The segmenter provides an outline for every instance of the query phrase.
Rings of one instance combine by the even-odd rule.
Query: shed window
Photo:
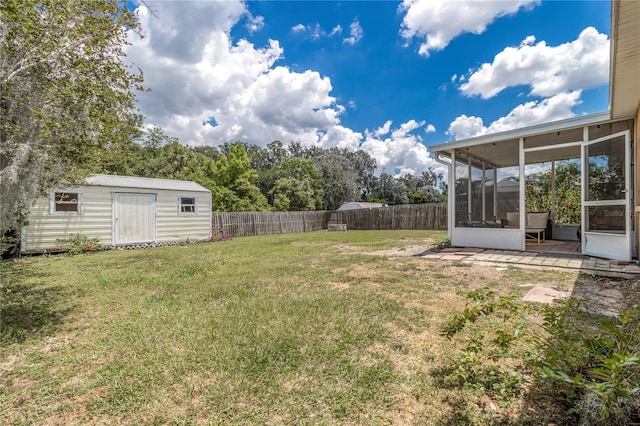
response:
[[[196,198],[194,197],[180,197],[179,200],[179,212],[182,213],[191,213],[195,214],[196,212]]]
[[[50,204],[50,209],[51,213],[71,213],[82,214],[82,194],[78,192],[58,191],[52,193]]]

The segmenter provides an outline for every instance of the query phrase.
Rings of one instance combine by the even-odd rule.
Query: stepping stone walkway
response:
[[[469,248],[447,248],[439,251],[428,251],[419,255],[425,259],[458,261],[483,265],[511,265],[526,268],[548,268],[560,270],[573,270],[588,274],[615,277],[640,279],[640,264],[633,262],[624,262],[579,255],[573,255],[504,250]]]
[[[571,292],[560,291],[553,288],[553,284],[526,284],[522,286],[532,287],[523,297],[523,301],[543,303],[549,303],[570,297],[585,300],[587,309],[590,313],[599,315],[616,316],[619,309],[630,306],[640,301],[640,264],[633,262],[622,262],[586,256],[501,250],[468,248],[448,248],[437,252],[433,251],[428,251],[418,255],[424,259],[457,261],[462,263],[503,268],[510,266],[525,268],[550,269],[579,272],[601,277],[598,282],[584,283],[577,281]],[[624,292],[616,288],[615,278],[622,278],[629,279],[625,285]],[[602,277],[608,277],[614,279],[611,283],[606,283],[607,279]]]

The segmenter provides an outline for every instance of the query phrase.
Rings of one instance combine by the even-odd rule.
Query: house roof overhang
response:
[[[582,129],[586,126],[600,126],[611,123],[609,112],[595,114],[586,115],[558,121],[547,123],[461,140],[431,146],[430,151],[434,154],[449,157],[454,149],[463,158],[471,158],[474,163],[478,164],[483,163],[490,167],[507,167],[517,165],[519,161],[519,139],[523,138],[529,147],[550,146],[560,146],[583,141]],[[580,156],[578,146],[567,146],[537,154],[533,152],[527,159],[527,163],[575,158]]]
[[[612,118],[616,119],[635,115],[640,105],[640,0],[612,0],[611,7],[610,81],[609,106]]]

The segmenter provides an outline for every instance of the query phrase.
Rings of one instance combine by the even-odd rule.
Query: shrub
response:
[[[619,312],[616,318],[603,316],[599,317],[589,315],[582,309],[577,309],[580,302],[570,301],[556,308],[548,309],[545,318],[545,327],[550,335],[543,347],[545,355],[538,370],[542,382],[559,390],[565,395],[572,411],[579,415],[584,424],[627,424],[632,413],[637,415],[640,407],[640,305]]]
[[[477,386],[493,397],[514,395],[523,390],[526,374],[546,389],[551,402],[559,398],[566,404],[569,413],[577,415],[582,424],[629,424],[631,418],[638,415],[640,404],[640,305],[620,312],[617,318],[595,316],[587,314],[584,302],[573,299],[551,306],[542,306],[523,303],[511,297],[498,296],[488,288],[469,293],[467,305],[463,311],[452,314],[442,331],[443,335],[450,339],[460,334],[467,345],[455,356],[456,368],[448,377],[451,382],[465,388]]]
[[[230,239],[230,237],[227,232],[228,229],[233,226],[238,225],[237,223],[232,223],[234,224],[229,224],[225,226],[221,226],[217,227],[214,228],[212,234],[212,240],[214,241],[218,241],[222,240],[222,241]]]
[[[99,238],[92,238],[80,233],[72,234],[69,238],[55,240],[60,244],[62,249],[69,255],[74,255],[87,252],[104,250],[104,247],[99,242]]]
[[[447,239],[437,243],[436,248],[438,250],[443,250],[443,249],[451,247],[451,241],[448,239]]]

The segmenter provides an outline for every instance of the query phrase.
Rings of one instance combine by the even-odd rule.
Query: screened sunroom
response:
[[[528,245],[548,244],[552,241],[579,241],[579,251],[584,254],[629,261],[635,254],[635,231],[633,187],[635,173],[631,166],[634,156],[634,119],[611,121],[608,112],[575,118],[517,130],[432,146],[431,150],[438,160],[448,166],[449,208],[449,237],[453,245],[459,246],[519,250],[526,250]]]

